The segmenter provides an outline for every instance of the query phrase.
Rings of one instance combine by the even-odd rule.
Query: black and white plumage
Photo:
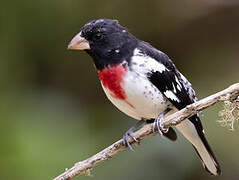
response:
[[[109,100],[124,113],[140,121],[137,125],[144,121],[149,122],[156,118],[156,125],[160,124],[160,116],[167,115],[183,108],[197,100],[193,89],[190,82],[179,72],[167,55],[153,47],[149,44],[138,39],[129,33],[127,29],[119,25],[116,20],[100,19],[88,22],[74,38],[73,38],[68,47],[70,49],[74,49],[85,50],[93,59],[103,88]],[[221,172],[220,167],[204,135],[204,131],[198,115],[195,115],[176,126],[176,127],[192,144],[200,158],[206,170],[213,175],[219,175]],[[174,130],[171,127],[167,133],[166,130],[163,134],[172,140],[176,140],[177,136]],[[135,128],[135,126],[128,131],[124,137],[127,143],[127,139]]]

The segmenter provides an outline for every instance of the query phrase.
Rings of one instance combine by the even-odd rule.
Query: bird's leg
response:
[[[123,141],[124,145],[129,147],[130,150],[134,151],[129,141],[130,136],[135,142],[139,142],[138,141],[133,135],[134,131],[143,124],[145,123],[145,119],[144,121],[143,119],[139,121],[127,131],[126,132],[124,136],[123,137]]]
[[[154,132],[156,128],[154,127],[157,127],[158,132],[161,137],[163,135],[163,133],[167,133],[168,129],[169,128],[165,128],[162,126],[161,119],[172,109],[168,108],[166,110],[159,114],[159,115],[155,120],[153,124],[153,130]]]

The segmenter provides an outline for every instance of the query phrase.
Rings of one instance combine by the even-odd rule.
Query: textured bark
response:
[[[166,117],[166,118],[162,119],[162,125],[167,128],[168,127],[174,126],[178,124],[184,120],[201,111],[217,103],[225,101],[232,101],[236,99],[239,95],[239,83],[237,83],[224,90],[214,94],[194,103],[175,113]],[[101,163],[110,159],[114,155],[126,149],[123,143],[122,139],[109,146],[100,152],[85,160],[81,161],[77,163],[71,168],[67,170],[63,173],[53,180],[70,180],[77,176],[85,173],[89,174],[92,168]],[[133,141],[131,138],[130,141],[132,144],[137,143],[146,138],[158,134],[152,131],[152,124],[147,124],[133,134],[138,141],[138,142]]]

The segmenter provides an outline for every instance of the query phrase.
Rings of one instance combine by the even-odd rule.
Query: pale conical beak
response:
[[[90,47],[89,43],[86,39],[81,36],[81,32],[79,33],[73,38],[69,44],[67,49],[82,50],[90,49]]]

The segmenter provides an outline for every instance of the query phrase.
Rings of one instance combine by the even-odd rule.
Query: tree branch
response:
[[[190,105],[179,111],[162,119],[162,125],[167,128],[178,124],[184,120],[205,109],[217,103],[225,101],[232,101],[236,99],[239,95],[239,83],[235,83],[237,84],[232,85],[226,89],[217,93],[207,97]],[[77,176],[85,173],[88,174],[90,173],[91,169],[100,163],[110,159],[114,155],[128,148],[123,145],[123,140],[121,139],[110,146],[106,148],[100,152],[85,160],[81,161],[77,163],[71,168],[67,170],[53,180],[70,180]],[[140,129],[134,133],[135,138],[139,141],[151,136],[158,134],[152,131],[152,124],[147,124]],[[132,144],[136,143],[131,137],[130,141]]]

